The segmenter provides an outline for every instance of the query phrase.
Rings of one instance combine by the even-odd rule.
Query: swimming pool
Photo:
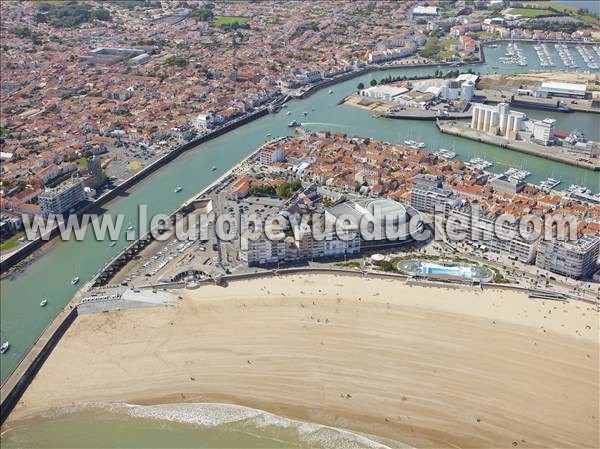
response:
[[[439,265],[435,264],[429,264],[423,263],[420,268],[420,273],[426,275],[441,275],[458,277],[466,279],[472,279],[473,275],[472,271],[470,267],[446,266]]]

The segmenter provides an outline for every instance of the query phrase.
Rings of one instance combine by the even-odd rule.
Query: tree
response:
[[[372,79],[370,82],[370,85],[373,87],[377,85],[377,81],[376,79]]]
[[[103,8],[99,8],[92,11],[92,19],[95,19],[101,21],[109,21],[111,20],[111,16],[109,11]]]
[[[360,82],[359,83],[357,86],[358,91],[359,90],[363,90],[365,87],[364,83]]]

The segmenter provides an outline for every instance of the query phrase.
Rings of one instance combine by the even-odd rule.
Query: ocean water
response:
[[[278,136],[291,134],[295,131],[287,126],[292,119],[299,119],[310,130],[337,130],[392,142],[402,142],[407,139],[425,141],[432,152],[442,147],[455,151],[458,159],[465,161],[475,157],[481,157],[494,163],[491,171],[499,173],[511,167],[523,168],[534,174],[527,180],[535,184],[549,177],[562,177],[562,187],[577,184],[585,185],[595,192],[600,192],[600,173],[440,133],[432,122],[374,118],[370,112],[338,104],[339,100],[355,91],[357,84],[362,81],[366,86],[373,79],[381,80],[385,76],[420,76],[433,73],[440,68],[406,67],[383,72],[371,73],[332,86],[333,92],[330,96],[326,88],[305,99],[288,102],[288,108],[277,114],[270,114],[191,150],[157,172],[130,191],[107,206],[107,213],[125,215],[124,222],[138,223],[137,205],[144,204],[148,206],[148,216],[173,211],[185,198],[172,191],[176,185],[183,185],[186,192],[198,192],[261,145],[265,140],[267,133]],[[0,341],[10,341],[11,350],[2,355],[0,366],[0,382],[4,381],[16,367],[54,317],[76,292],[79,287],[71,285],[70,280],[76,273],[81,279],[81,284],[87,281],[109,260],[127,244],[123,235],[113,248],[105,242],[95,240],[91,232],[83,241],[56,241],[52,248],[13,276],[3,279],[0,285]],[[570,114],[544,113],[528,110],[526,115],[541,118],[548,116],[558,119],[557,129],[568,131],[578,129],[594,140],[600,140],[600,128],[595,114],[574,113]],[[521,45],[530,62],[528,68],[497,63],[506,50],[506,44],[486,49],[487,63],[471,66],[474,71],[483,73],[496,72],[505,74],[539,69],[539,61],[531,45]],[[584,67],[577,51],[571,51],[579,66]],[[42,297],[48,298],[48,307],[38,307]],[[211,172],[213,164],[219,169]],[[308,112],[306,119],[301,112]]]
[[[96,404],[55,411],[6,431],[1,437],[3,449],[16,448],[229,448],[327,448],[387,449],[386,445],[370,437],[340,429],[290,419],[259,410],[228,404],[197,403],[142,406],[124,404],[112,405]]]

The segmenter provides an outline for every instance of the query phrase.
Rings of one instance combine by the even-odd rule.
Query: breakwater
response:
[[[33,380],[47,358],[74,321],[78,315],[77,308],[69,305],[57,315],[53,321],[35,343],[27,355],[21,362],[14,372],[0,388],[0,426],[4,423],[26,390]]]

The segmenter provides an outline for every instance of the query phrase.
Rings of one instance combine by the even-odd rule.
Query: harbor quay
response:
[[[571,165],[594,171],[600,171],[600,161],[587,160],[576,154],[569,153],[560,147],[539,145],[531,142],[520,141],[490,134],[474,129],[470,128],[466,122],[448,121],[441,121],[437,120],[436,126],[442,133],[449,134],[497,146],[508,149]]]

